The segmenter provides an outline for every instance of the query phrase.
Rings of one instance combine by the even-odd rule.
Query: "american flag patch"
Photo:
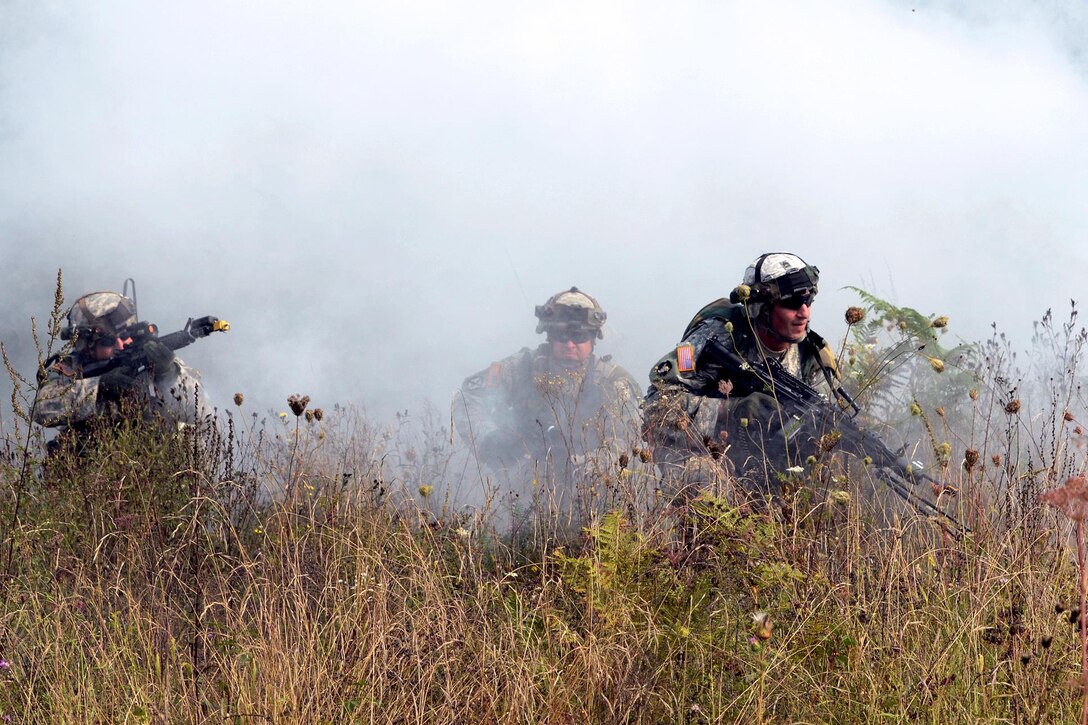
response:
[[[677,362],[677,368],[678,372],[685,373],[693,372],[695,369],[693,344],[682,344],[677,346],[676,350]]]

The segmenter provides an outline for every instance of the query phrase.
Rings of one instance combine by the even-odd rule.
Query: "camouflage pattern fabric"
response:
[[[136,317],[131,300],[115,292],[108,291],[85,294],[73,304],[68,316],[68,320],[72,326],[89,325],[99,323],[111,331],[119,331],[136,323]]]
[[[714,338],[746,359],[755,360],[762,355],[775,356],[760,346],[746,307],[721,298],[701,309],[687,327],[681,345],[661,358],[650,372],[651,384],[643,404],[644,422],[643,435],[653,451],[654,461],[661,469],[668,494],[684,499],[717,482],[738,478],[746,489],[757,494],[774,494],[778,486],[776,473],[799,462],[805,451],[787,441],[778,406],[771,397],[757,392],[746,396],[732,396],[722,370],[699,359],[708,340]],[[803,341],[790,345],[779,361],[787,371],[812,385],[827,387],[823,370],[836,377],[833,354],[822,338],[811,331]],[[688,366],[678,356],[678,348],[690,345]]]
[[[100,400],[98,395],[99,377],[83,378],[77,361],[70,356],[52,361],[37,392],[33,413],[33,420],[41,426],[63,429],[87,422],[96,416],[117,414],[115,404]],[[199,385],[198,374],[187,366],[179,359],[175,358],[175,374],[155,383],[147,371],[139,376],[141,390],[146,392],[147,414],[162,414],[181,423],[192,424],[209,415],[209,409]]]
[[[586,498],[600,499],[599,492],[587,492],[585,488],[615,480],[623,468],[632,466],[630,449],[638,443],[640,425],[639,406],[641,392],[632,375],[606,357],[591,356],[585,371],[565,371],[552,363],[547,342],[534,350],[525,348],[466,379],[453,404],[454,425],[462,440],[485,468],[489,479],[498,489],[507,522],[515,523],[543,510],[563,516],[575,527],[589,515]],[[598,501],[603,508],[610,504]]]

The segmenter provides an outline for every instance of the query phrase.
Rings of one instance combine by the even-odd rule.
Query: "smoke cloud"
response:
[[[283,409],[289,393],[308,393],[317,405],[354,403],[381,417],[428,403],[443,411],[463,377],[537,340],[532,306],[574,284],[597,297],[610,315],[600,352],[611,353],[641,381],[703,303],[729,293],[749,261],[763,251],[793,250],[823,271],[813,328],[836,340],[855,284],[927,313],[951,315],[953,333],[970,340],[988,336],[991,323],[1026,340],[1034,319],[1080,295],[1088,214],[1088,90],[1084,52],[1088,15],[1078,3],[907,2],[870,0],[730,4],[334,2],[57,3],[17,1],[0,5],[0,237],[8,274],[1,337],[23,371],[33,371],[30,318],[48,315],[57,268],[63,269],[67,298],[136,279],[140,314],[170,332],[191,316],[214,314],[232,322],[232,333],[201,341],[183,352],[221,408],[242,391],[251,410]]]

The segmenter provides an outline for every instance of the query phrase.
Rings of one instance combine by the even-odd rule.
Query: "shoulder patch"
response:
[[[677,364],[677,371],[683,373],[689,373],[695,371],[694,352],[694,346],[689,343],[684,343],[677,346],[676,350]]]

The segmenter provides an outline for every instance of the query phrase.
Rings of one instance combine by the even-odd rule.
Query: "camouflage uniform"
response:
[[[467,378],[454,398],[453,415],[456,431],[485,469],[492,484],[498,487],[500,524],[520,524],[529,512],[556,514],[571,528],[584,523],[592,512],[620,504],[619,478],[629,472],[631,447],[638,442],[640,389],[632,376],[608,357],[589,356],[583,369],[569,370],[552,358],[550,341],[534,349],[526,348]],[[561,310],[559,323],[549,316],[555,312],[545,306],[537,309],[542,322],[538,332],[564,326]]]
[[[712,337],[744,359],[776,358],[785,370],[811,385],[831,384],[825,378],[834,374],[834,355],[822,337],[810,331],[805,338],[777,354],[768,350],[758,341],[748,306],[722,298],[704,307],[687,326],[680,345],[662,358],[650,371],[651,384],[644,402],[644,437],[651,445],[654,460],[663,471],[669,493],[682,499],[708,487],[740,479],[748,490],[762,494],[778,491],[777,474],[798,463],[812,450],[804,436],[791,435],[798,421],[783,421],[771,396],[759,393],[733,397],[721,368],[699,358]],[[684,346],[690,346],[689,370],[683,370],[677,355],[688,356]]]
[[[103,376],[83,377],[83,368],[93,362],[90,351],[90,331],[100,336],[123,335],[126,329],[137,322],[131,301],[113,292],[98,292],[82,296],[68,313],[68,323],[62,332],[62,338],[74,341],[71,354],[51,357],[40,380],[33,411],[33,420],[43,426],[56,428],[63,433],[70,431],[78,437],[89,430],[96,421],[119,419],[122,415],[120,401],[100,394],[100,387]],[[180,423],[194,423],[209,413],[199,386],[197,374],[174,356],[167,370],[143,371],[136,379],[132,397],[138,396],[144,416],[158,416]]]
[[[82,378],[80,373],[81,365],[75,355],[51,358],[42,383],[39,387],[34,408],[34,421],[43,426],[64,429],[74,424],[87,423],[99,415],[117,415],[119,411],[117,402],[100,400],[98,393],[100,378]],[[175,359],[176,372],[165,380],[153,381],[147,371],[141,374],[146,378],[140,390],[147,393],[147,413],[161,413],[181,423],[191,424],[207,415],[207,407],[199,390],[198,375],[179,359]]]

